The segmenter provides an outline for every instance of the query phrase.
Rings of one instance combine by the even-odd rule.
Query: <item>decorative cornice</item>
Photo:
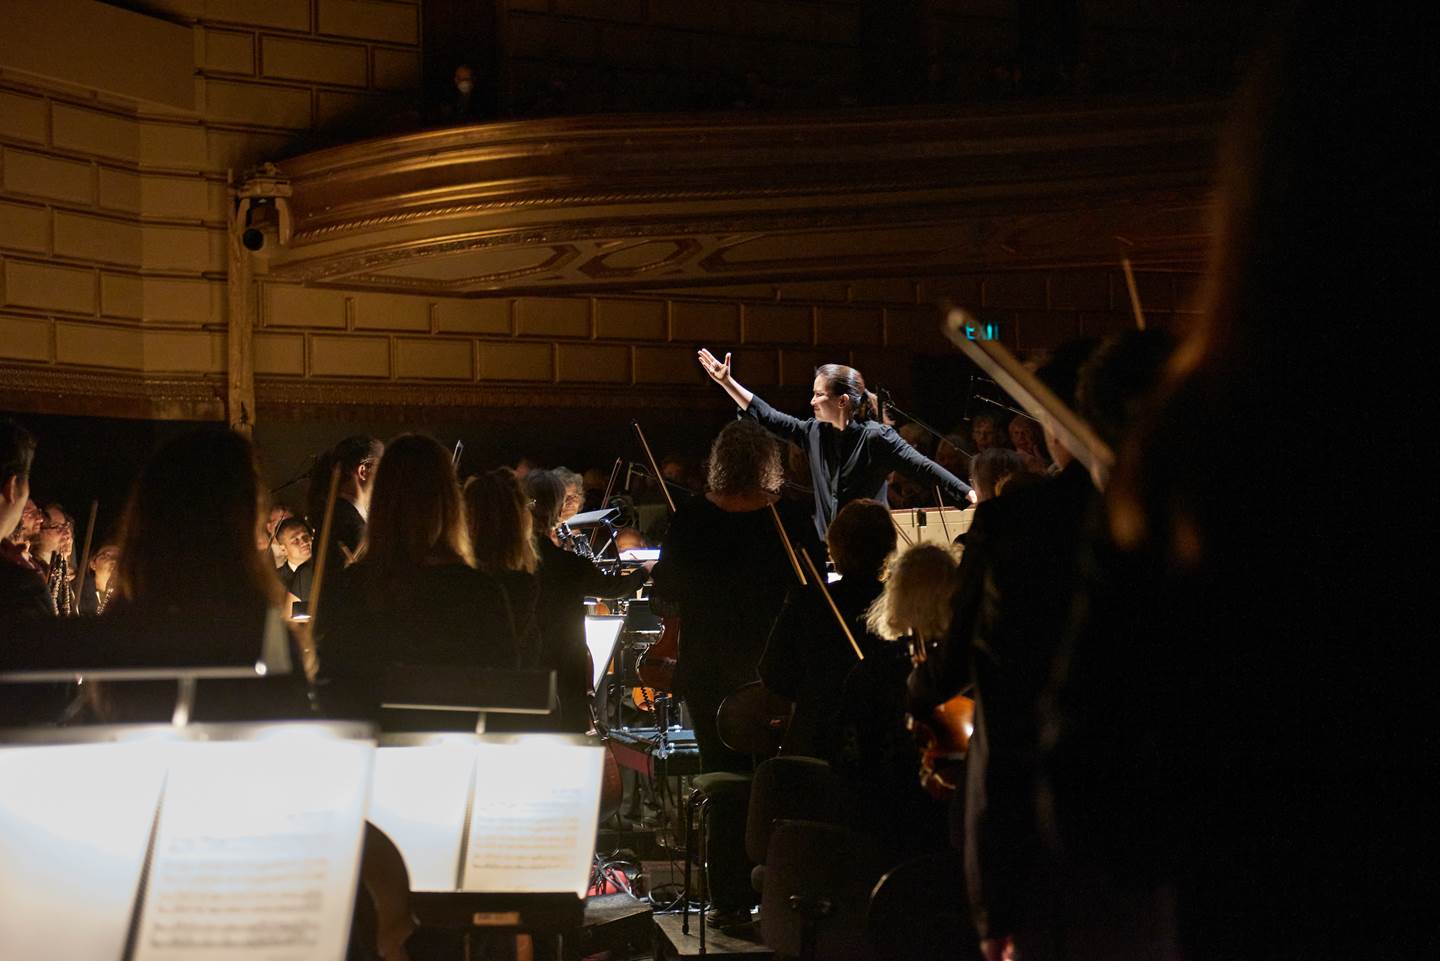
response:
[[[0,405],[13,410],[49,414],[176,420],[224,420],[224,380],[217,376],[156,375],[132,372],[104,371],[46,366],[0,365]]]

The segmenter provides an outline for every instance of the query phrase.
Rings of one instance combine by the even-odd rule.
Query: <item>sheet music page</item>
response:
[[[132,917],[145,855],[164,779],[167,743],[143,742],[0,747],[0,958],[57,961],[89,961],[121,958]]]
[[[471,814],[462,889],[467,891],[531,893],[572,892],[583,898],[594,853],[603,765],[603,749],[535,736],[504,744],[480,744],[477,748],[475,793]]]
[[[262,958],[266,961],[339,961],[345,956],[357,879],[374,744],[298,732],[262,740],[179,744],[175,748],[162,805],[133,960],[237,961]]]
[[[408,869],[411,891],[454,891],[459,870],[462,840],[475,765],[475,738],[469,737],[446,744],[382,747],[376,753],[369,820],[389,837],[399,849]]]

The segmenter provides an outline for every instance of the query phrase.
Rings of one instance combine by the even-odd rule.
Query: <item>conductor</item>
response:
[[[821,540],[838,510],[853,499],[868,498],[887,504],[887,476],[894,470],[930,487],[938,487],[954,504],[974,504],[976,497],[970,486],[914,449],[891,428],[880,421],[876,396],[867,390],[861,372],[849,366],[829,363],[816,368],[811,400],[813,416],[802,420],[776,410],[732,377],[730,353],[721,361],[703,347],[697,354],[700,365],[712,379],[724,389],[742,411],[777,436],[800,446],[808,453],[814,493],[814,523]]]

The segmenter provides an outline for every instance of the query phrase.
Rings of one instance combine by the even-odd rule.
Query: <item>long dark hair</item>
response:
[[[460,564],[474,566],[463,501],[450,452],[432,438],[418,434],[404,434],[387,444],[375,477],[368,518],[366,542],[357,560],[375,585],[385,585],[396,579],[401,579],[427,564]]]
[[[839,364],[825,364],[815,369],[815,375],[824,379],[827,392],[836,397],[847,396],[851,401],[852,419],[859,421],[878,419],[879,413],[879,405],[875,394],[867,390],[862,374],[855,368]]]
[[[306,504],[309,521],[317,530],[323,519],[330,478],[334,467],[338,464],[342,478],[348,475],[366,461],[378,461],[385,451],[382,441],[368,435],[353,435],[342,440],[318,457],[310,470]]]
[[[477,568],[488,573],[507,571],[535,572],[538,561],[533,536],[534,522],[519,480],[511,469],[504,467],[468,479],[464,489],[469,530]]]
[[[262,531],[267,510],[253,449],[248,439],[226,428],[208,427],[184,435],[166,444],[152,457],[133,486],[122,521],[119,563],[116,572],[116,595],[127,608],[152,609],[164,606],[232,606],[245,603],[278,604],[282,594],[268,552],[256,551],[257,534]]]
[[[531,470],[524,477],[524,486],[534,523],[535,535],[539,537],[548,536],[561,519],[559,515],[563,506],[565,495],[565,484],[552,470]]]

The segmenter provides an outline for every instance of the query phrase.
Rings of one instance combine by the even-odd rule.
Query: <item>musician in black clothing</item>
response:
[[[275,540],[281,547],[284,560],[276,572],[288,594],[298,602],[308,604],[314,575],[313,552],[313,535],[308,525],[303,519],[291,516],[280,522],[276,529]]]
[[[9,420],[0,420],[0,537],[7,535],[19,525],[29,498],[29,475],[36,448],[35,438],[27,429]],[[22,547],[12,554],[0,550],[0,625],[10,619],[34,616],[53,616],[55,612],[43,578],[26,557]]]
[[[372,488],[377,466],[384,452],[384,444],[377,439],[364,435],[354,435],[341,441],[317,460],[311,471],[307,508],[310,517],[316,525],[322,523],[332,470],[337,463],[340,469],[339,487],[333,514],[328,555],[337,570],[353,560],[364,542]]]
[[[564,504],[566,490],[563,481],[551,471],[530,470],[524,479],[535,530],[535,545],[539,560],[538,622],[541,639],[540,666],[556,670],[560,705],[558,729],[582,734],[590,727],[588,653],[585,638],[585,597],[616,598],[634,594],[642,586],[649,572],[644,568],[622,575],[606,574],[591,561],[559,547],[552,536]]]
[[[339,716],[379,718],[385,673],[394,665],[467,668],[515,668],[518,660],[515,632],[506,595],[494,577],[475,569],[460,491],[450,453],[430,437],[411,434],[398,437],[386,448],[375,477],[367,541],[355,563],[329,580],[318,614],[316,636],[321,655],[319,675],[326,710]],[[385,718],[387,727],[405,719]]]
[[[956,505],[975,502],[970,486],[914,449],[889,426],[881,423],[875,395],[866,390],[861,372],[845,365],[827,364],[816,369],[811,401],[813,416],[802,420],[776,410],[733,378],[730,353],[721,361],[706,349],[698,351],[699,362],[709,376],[727,392],[740,409],[780,438],[800,445],[808,454],[815,498],[814,524],[821,539],[840,507],[857,498],[869,498],[887,504],[887,476],[894,470],[914,479],[927,491],[936,487]]]
[[[821,555],[812,528],[794,505],[776,500],[783,475],[778,444],[753,421],[741,420],[725,426],[711,448],[707,494],[682,504],[674,516],[654,573],[653,603],[663,610],[679,613],[682,635],[674,689],[688,702],[704,771],[751,772],[752,758],[731,751],[720,741],[715,716],[721,701],[736,688],[757,679],[760,658],[789,586],[797,580],[771,516],[771,506],[775,506],[795,543],[806,548],[813,559]]]

